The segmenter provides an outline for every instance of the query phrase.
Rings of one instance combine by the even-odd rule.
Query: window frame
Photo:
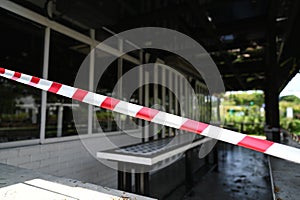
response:
[[[122,49],[116,49],[107,45],[96,46],[101,42],[95,39],[95,30],[91,29],[90,32],[90,36],[87,36],[63,25],[49,19],[43,16],[17,4],[13,2],[9,1],[4,1],[0,3],[0,8],[20,16],[28,20],[44,26],[44,42],[42,72],[42,78],[48,79],[49,63],[50,44],[51,36],[51,29],[58,32],[73,39],[83,43],[89,45],[91,49],[96,48],[105,52],[119,57],[134,64],[140,65],[142,63],[142,59],[137,59],[123,52]],[[23,140],[10,142],[6,142],[0,143],[0,149],[24,146],[53,143],[57,142],[77,140],[83,138],[104,137],[105,133],[92,133],[93,106],[89,105],[88,112],[88,135],[78,136],[78,135],[62,137],[50,138],[45,138],[46,119],[47,93],[46,91],[42,91],[41,102],[40,131],[39,129],[40,135],[39,139]],[[94,65],[91,63],[89,73],[90,78],[89,81],[89,90],[93,91],[94,76],[93,75]],[[122,131],[114,131],[108,132],[111,136],[122,134]],[[126,131],[133,133],[139,131],[139,129],[135,129]],[[90,59],[93,60],[95,56],[90,56]],[[143,56],[142,52],[140,55]]]

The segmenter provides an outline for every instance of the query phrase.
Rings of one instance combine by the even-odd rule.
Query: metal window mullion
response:
[[[201,107],[201,89],[199,84],[197,80],[196,84],[197,92],[197,97],[198,105],[197,103],[196,107],[198,110],[198,116],[196,116],[196,119],[201,121],[201,112],[202,114]]]
[[[69,28],[54,21],[49,20],[48,18],[41,15],[30,10],[10,1],[5,0],[1,0],[3,1],[0,1],[0,7],[4,9],[19,15],[34,22],[38,23],[44,26],[51,28],[51,29],[61,33],[79,41],[83,43],[91,45],[95,45],[95,46],[100,43],[99,41],[92,39],[89,37],[72,29]],[[101,50],[116,56],[119,57],[124,53],[107,45],[103,44],[100,45],[96,47]],[[140,64],[139,60],[127,54],[123,56],[124,59],[129,61],[135,64]]]
[[[173,109],[172,111],[173,107],[173,96],[172,96],[173,94],[171,90],[169,90],[169,110],[168,112],[173,114]],[[169,87],[172,87],[173,81],[173,75],[172,71],[169,70],[168,72],[169,76]],[[169,131],[168,136],[171,136],[172,134],[172,130],[174,130],[170,127],[169,126]]]
[[[157,64],[154,64],[154,105],[157,105],[158,103],[158,83],[157,85],[158,81],[158,68]],[[158,126],[155,122],[154,127],[154,140],[158,139]]]
[[[118,59],[117,78],[119,85],[118,83],[117,93],[118,91],[117,97],[118,99],[122,99],[123,95],[123,91],[122,93],[123,87],[122,75],[123,73],[123,60],[120,56]],[[118,127],[122,130],[124,129],[124,125],[121,121],[121,114],[116,114],[116,119],[120,127]],[[123,50],[123,40],[118,38],[118,48],[121,53]]]
[[[179,111],[178,107],[179,107],[178,105],[179,101],[178,101],[180,97],[178,89],[178,76],[179,75],[175,74],[175,82],[174,80],[175,87],[175,91],[174,91],[176,99],[175,97],[175,114],[178,115],[179,115]]]
[[[89,65],[89,91],[94,91],[94,75],[95,57],[95,53],[94,49],[95,47],[94,45],[90,45]],[[93,113],[94,106],[93,106],[89,104],[88,107],[88,127],[87,131],[88,135],[92,135],[93,129],[93,119],[94,111]],[[90,37],[93,39],[95,39],[95,31],[96,30],[92,29],[90,31]]]
[[[141,67],[139,67],[139,86],[140,84],[139,93],[139,104],[142,105],[143,99],[143,87],[144,89],[143,82],[143,68]],[[143,51],[141,50],[139,55],[140,57],[140,63],[143,63]],[[143,121],[144,120],[139,119],[138,122],[139,122],[139,126],[142,127]],[[143,137],[144,139],[144,136]]]
[[[48,78],[49,60],[50,42],[50,33],[51,29],[48,27],[45,28],[44,43],[44,48],[43,67],[43,73],[42,75],[44,79],[46,79]],[[42,91],[41,104],[41,116],[40,135],[40,142],[41,144],[44,143],[45,137],[46,121],[46,117],[47,99],[47,93],[46,91]]]
[[[164,67],[162,67],[162,74],[161,72],[162,78],[162,104],[163,108],[165,108],[166,102],[165,103],[166,99],[165,97],[166,93],[166,89],[165,87],[166,83],[166,79],[165,75],[166,77],[166,72]],[[163,126],[162,131],[162,138],[165,138],[165,129]]]
[[[175,76],[174,79],[173,83],[175,84],[175,92],[174,90],[175,97],[174,102],[175,100],[175,114],[177,115],[181,114],[180,115],[183,113],[179,113],[179,106],[180,100],[181,96],[180,98],[179,88],[178,81],[179,76],[176,72],[174,75]],[[175,132],[179,130],[174,129]]]
[[[145,72],[145,92],[144,96],[145,94],[144,100],[145,98],[145,106],[148,107],[149,107],[149,72]],[[147,121],[145,121],[145,125],[144,132],[145,130],[144,136],[144,140],[145,142],[149,141],[149,124],[151,124]]]
[[[182,112],[181,112],[181,116],[186,117],[186,111],[185,102],[183,88],[183,77],[179,76],[179,80],[180,94],[179,92],[181,107],[181,111],[184,111]],[[181,129],[180,132],[181,134],[184,133]]]
[[[184,84],[184,93],[186,102],[185,103],[186,109],[185,107],[186,113],[186,117],[191,118],[190,113],[190,102],[189,104],[190,99],[188,95],[188,82],[187,80],[189,79],[185,79],[183,76]]]

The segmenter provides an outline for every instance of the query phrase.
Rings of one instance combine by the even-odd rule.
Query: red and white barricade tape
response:
[[[157,110],[109,97],[66,85],[36,77],[13,71],[2,68],[0,68],[0,76],[50,92],[57,94],[96,106],[134,117],[174,128],[191,132],[229,143],[240,146],[257,151],[280,158],[298,163],[300,163],[300,149],[266,140],[255,138],[236,132],[196,121]]]

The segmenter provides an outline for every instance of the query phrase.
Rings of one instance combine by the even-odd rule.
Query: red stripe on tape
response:
[[[79,101],[82,101],[86,95],[87,95],[88,91],[80,89],[77,89],[73,95],[72,98]]]
[[[55,82],[53,82],[51,86],[48,90],[48,91],[53,93],[57,93],[62,86],[62,84]]]
[[[108,97],[102,102],[103,103],[99,106],[106,109],[113,110],[116,105],[121,101],[110,97]]]
[[[31,84],[38,84],[40,80],[40,78],[36,77],[33,76],[30,81]]]
[[[5,73],[5,69],[4,68],[0,68],[0,74],[4,74]]]
[[[150,108],[144,107],[141,109],[140,109],[136,115],[137,118],[143,119],[149,121],[151,121],[156,115],[156,114],[160,111],[156,110]]]
[[[17,72],[15,72],[12,78],[14,80],[16,80],[20,78],[21,77],[21,73]]]
[[[191,132],[202,133],[202,131],[208,127],[208,124],[203,123],[192,120],[190,120],[188,119],[179,129]]]
[[[265,152],[268,148],[274,144],[275,143],[267,140],[264,140],[247,136],[245,136],[237,145],[248,148],[261,152]]]

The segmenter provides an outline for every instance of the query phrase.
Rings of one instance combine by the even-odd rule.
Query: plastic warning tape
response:
[[[123,101],[77,88],[69,86],[59,83],[47,80],[17,72],[2,68],[0,68],[0,76],[47,91],[57,94],[96,106],[134,117],[174,128],[191,132],[229,143],[247,148],[280,158],[298,163],[300,163],[300,149],[277,143],[270,141],[252,137],[233,131],[189,119],[139,105]]]

